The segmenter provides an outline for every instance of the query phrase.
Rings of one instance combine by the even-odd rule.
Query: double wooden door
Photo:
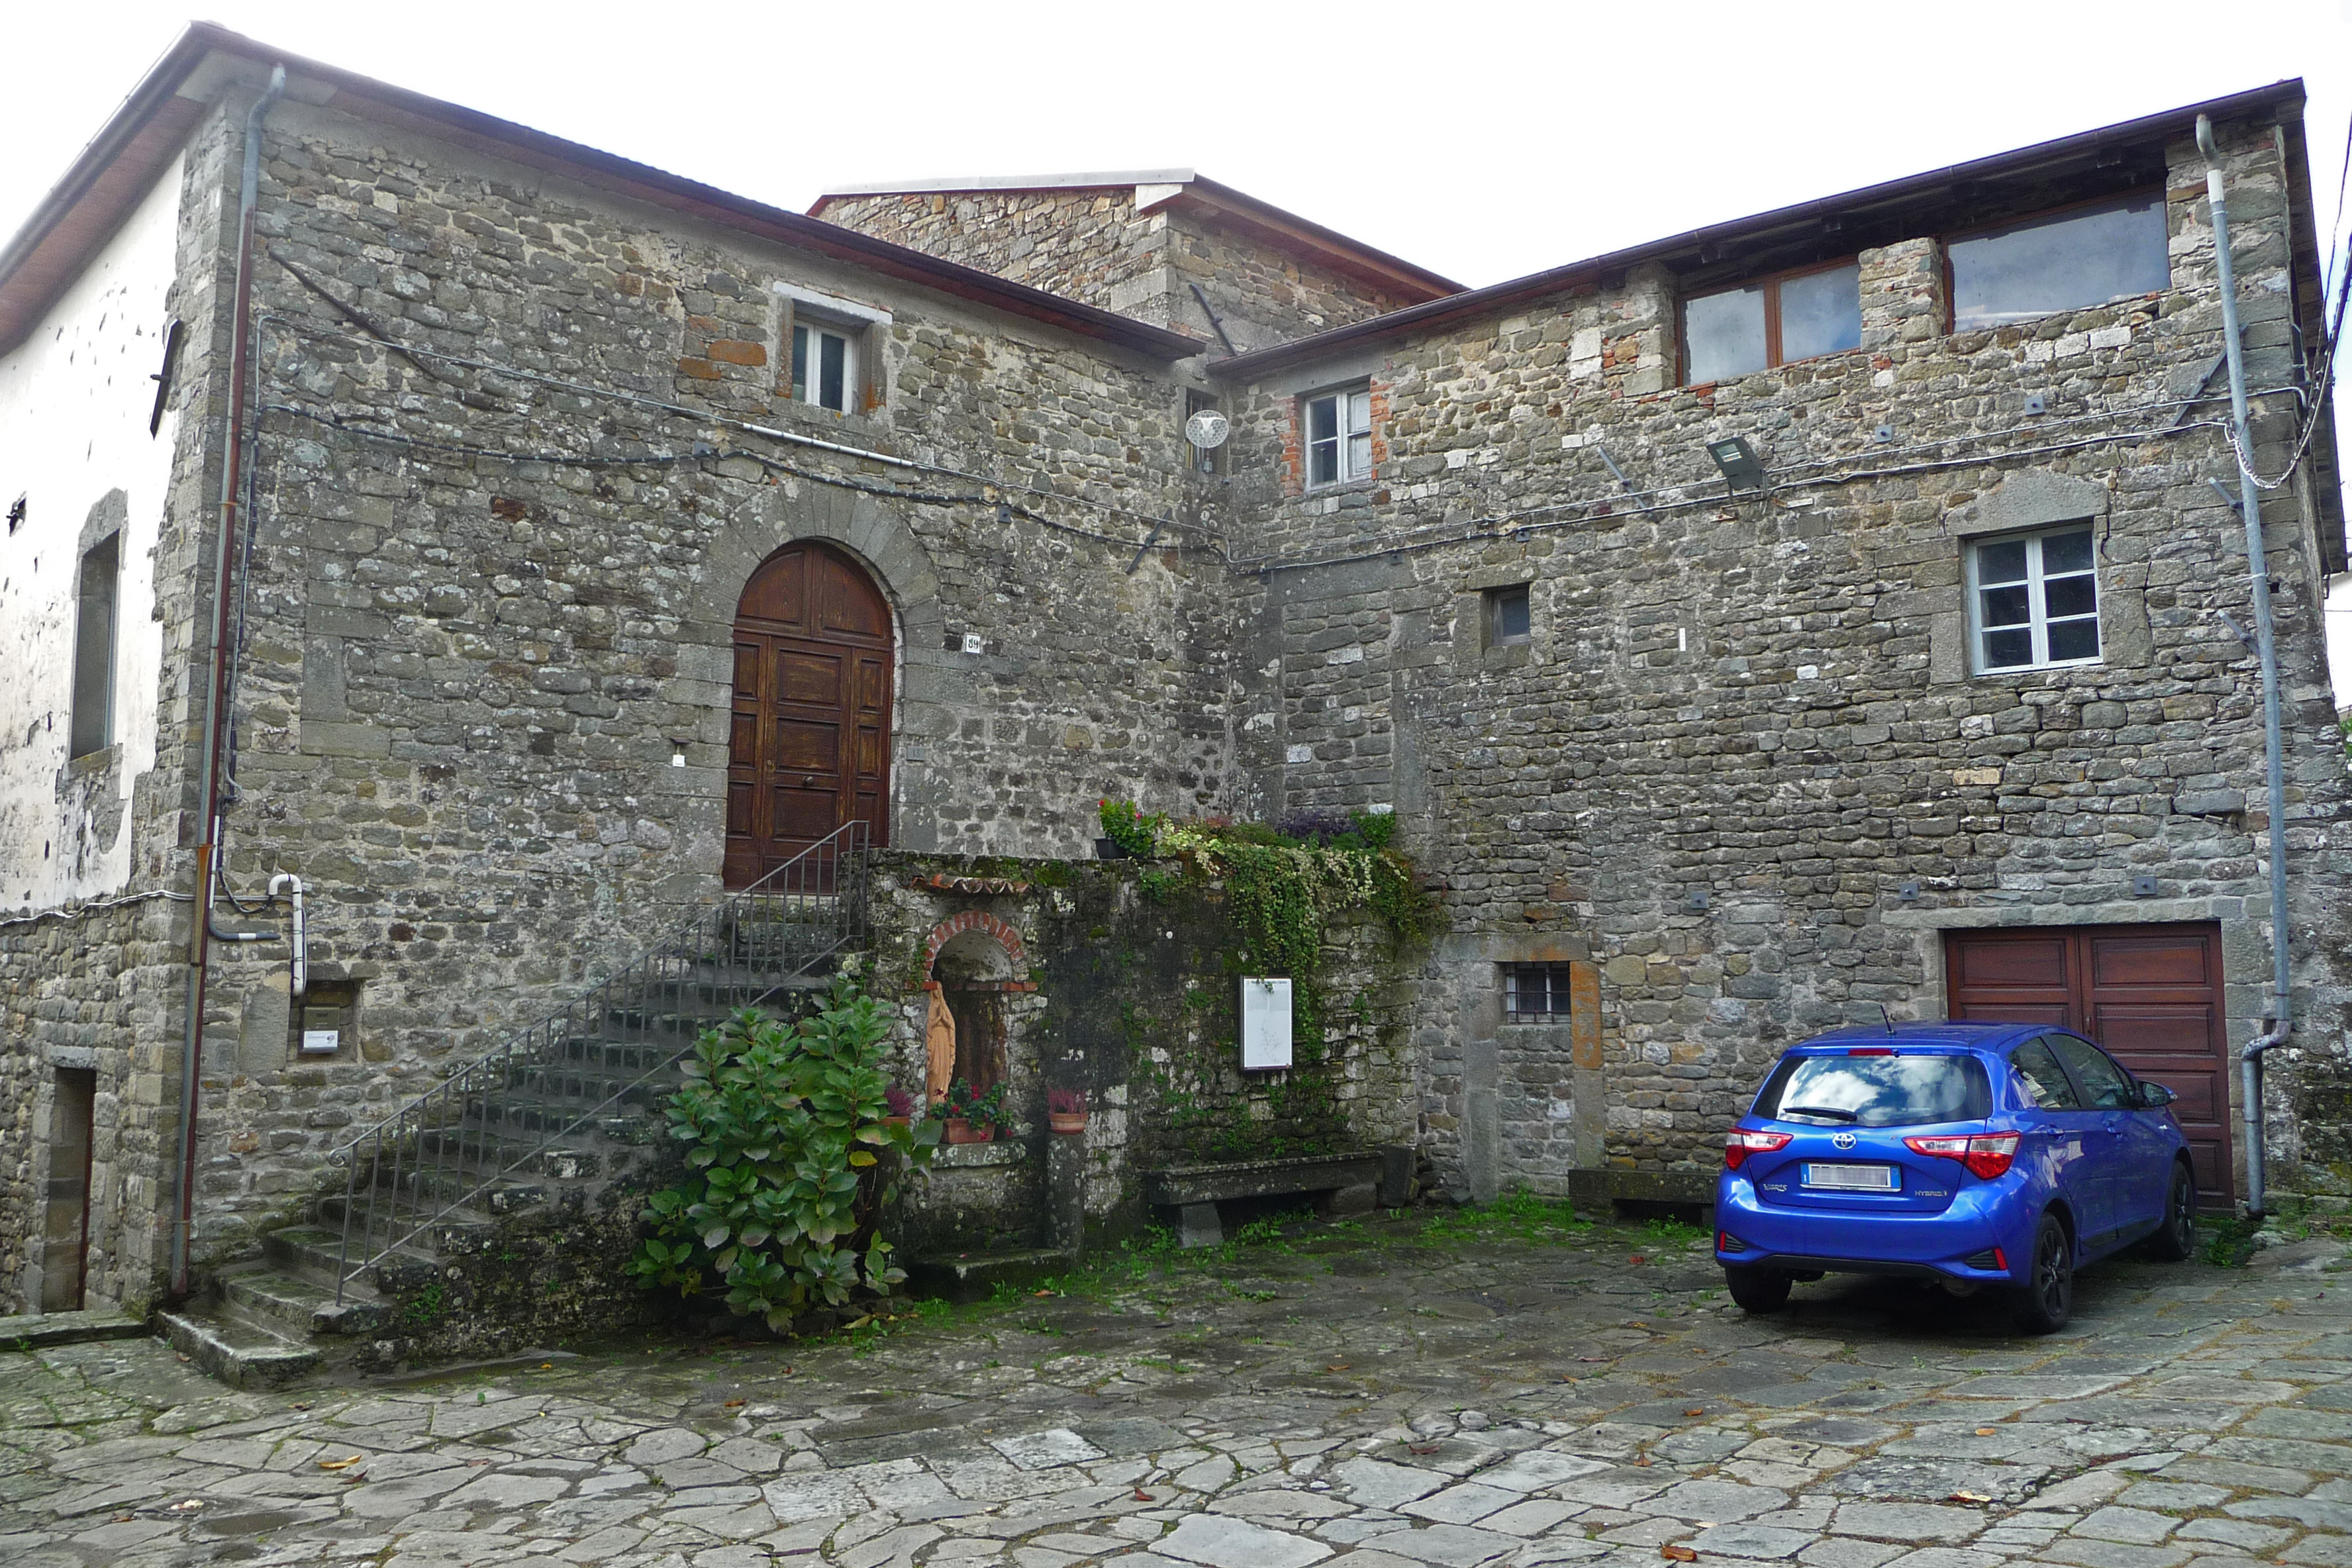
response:
[[[740,599],[734,634],[734,685],[730,734],[724,879],[728,887],[743,887],[855,818],[866,820],[874,844],[887,843],[893,635],[889,607],[869,574],[846,554],[821,542],[799,542],[780,549],[753,574]]]
[[[2135,1075],[2164,1084],[2179,1096],[2173,1111],[2189,1141],[2203,1205],[2227,1206],[2232,1193],[2229,1049],[2225,1032],[2220,929],[2210,922],[1952,931],[1946,933],[1947,1008],[1951,1018],[2048,1023],[2074,1030],[2096,1041]]]

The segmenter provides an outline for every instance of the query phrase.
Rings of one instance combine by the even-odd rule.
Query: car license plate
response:
[[[1802,1184],[1811,1187],[1862,1191],[1895,1191],[1898,1185],[1895,1167],[1881,1164],[1826,1163],[1810,1163],[1802,1167]]]

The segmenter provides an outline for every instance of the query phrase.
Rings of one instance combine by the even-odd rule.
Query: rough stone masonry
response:
[[[1416,1142],[1444,1191],[1482,1198],[1509,1187],[1686,1199],[1705,1189],[1720,1129],[1779,1045],[1839,1021],[1944,1014],[1952,932],[2198,927],[2219,932],[2215,1037],[2240,1043],[2260,1025],[2268,961],[2258,712],[2237,524],[2206,481],[2228,476],[2212,241],[2188,110],[2110,131],[2106,149],[1987,160],[1962,197],[1916,185],[1468,293],[1257,209],[1150,222],[1151,194],[942,203],[882,195],[785,215],[318,66],[265,126],[253,268],[252,545],[240,568],[225,922],[273,939],[215,949],[201,1032],[197,1251],[221,1260],[310,1205],[334,1147],[719,890],[739,731],[738,607],[752,572],[789,542],[839,552],[890,607],[886,784],[875,837],[912,853],[1048,859],[1086,854],[1097,797],[1273,821],[1303,808],[1391,810],[1451,925],[1381,1007],[1380,1052],[1349,1115]],[[47,889],[0,928],[0,1241],[10,1299],[41,1299],[58,1073],[92,1073],[99,1138],[84,1279],[97,1300],[146,1302],[169,1226],[219,481],[228,407],[236,164],[268,51],[202,30],[161,69],[183,71],[142,187],[173,219],[89,238],[80,268],[147,268],[184,335],[154,437],[144,367],[91,390],[167,456],[168,479],[47,478],[5,551],[7,616],[62,626],[88,521],[118,488],[131,559],[118,622],[160,628],[160,653],[121,645],[113,752],[68,756],[71,692],[56,680],[0,742],[10,812],[0,889]],[[2320,302],[2296,88],[2217,103],[2254,381],[2270,555],[2286,678],[2298,1033],[2266,1107],[2275,1184],[2326,1191],[2343,1139],[2343,771],[2318,632],[2322,575],[2343,560],[2332,431],[2300,416]],[[1953,236],[2129,190],[2161,192],[2166,288],[1984,330],[1952,331],[1947,263]],[[2079,521],[2096,535],[2100,663],[1976,674],[1964,573],[1974,542]],[[1859,346],[1699,385],[1684,375],[1683,307],[1704,289],[1853,258]],[[283,913],[252,902],[283,871],[310,887],[310,995],[289,993]],[[11,376],[89,299],[19,293],[0,356]],[[1507,1014],[1503,965],[1574,973],[1581,1013]],[[1318,398],[1362,393],[1345,478],[1318,484]],[[1736,434],[1764,457],[1769,485],[1729,492],[1703,445]],[[1204,400],[1234,416],[1233,441],[1205,467],[1181,426]],[[1191,279],[1247,329],[1229,358],[1189,301]],[[61,845],[116,868],[85,887],[41,880]],[[1525,590],[1527,634],[1497,635],[1499,604]]]

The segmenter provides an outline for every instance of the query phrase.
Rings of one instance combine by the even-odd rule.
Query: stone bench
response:
[[[1176,1209],[1180,1244],[1186,1247],[1220,1245],[1223,1238],[1217,1204],[1230,1200],[1312,1194],[1318,1215],[1325,1218],[1370,1211],[1377,1202],[1408,1202],[1413,1151],[1401,1146],[1366,1152],[1166,1167],[1143,1173],[1143,1196],[1152,1207]]]

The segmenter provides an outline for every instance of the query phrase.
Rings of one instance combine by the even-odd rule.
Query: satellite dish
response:
[[[1214,410],[1202,410],[1192,415],[1184,424],[1184,435],[1191,445],[1202,449],[1213,449],[1222,446],[1230,435],[1230,422],[1223,414]]]

